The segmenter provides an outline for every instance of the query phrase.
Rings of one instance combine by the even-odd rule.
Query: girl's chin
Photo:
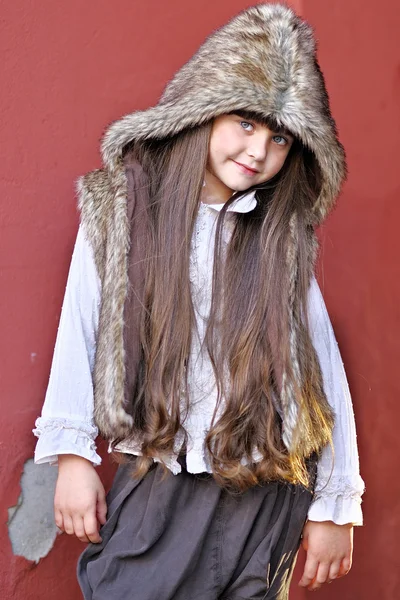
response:
[[[236,181],[232,181],[225,183],[226,187],[232,190],[232,192],[242,192],[254,185],[254,182],[250,180],[234,180]]]
[[[242,192],[255,185],[256,181],[254,177],[250,177],[243,175],[237,175],[233,177],[231,173],[225,174],[221,173],[219,177],[215,174],[216,177],[226,190],[232,190],[232,193],[237,192]]]

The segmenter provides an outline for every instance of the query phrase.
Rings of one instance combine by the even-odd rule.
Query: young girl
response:
[[[128,115],[108,128],[102,144],[104,167],[80,178],[78,187],[81,221],[71,265],[48,389],[42,415],[36,422],[36,463],[59,461],[59,473],[55,498],[55,519],[60,529],[90,543],[79,559],[78,579],[86,600],[155,600],[286,598],[301,536],[308,557],[300,584],[312,590],[347,573],[351,566],[353,526],[363,523],[360,506],[363,483],[360,477],[352,406],[343,366],[326,309],[313,272],[317,249],[315,230],[331,210],[346,173],[344,151],[337,138],[310,27],[285,6],[261,4],[245,10],[211,36],[167,86],[158,106]],[[107,500],[95,468],[101,462],[94,443],[98,433],[110,441],[110,449],[122,462]]]

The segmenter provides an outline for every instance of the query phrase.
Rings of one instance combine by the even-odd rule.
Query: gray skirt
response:
[[[236,600],[287,599],[292,574],[303,528],[313,493],[302,486],[278,481],[254,487],[241,494],[233,494],[218,486],[212,476],[207,474],[193,475],[184,470],[178,475],[168,474],[163,478],[163,469],[155,464],[141,481],[131,477],[132,462],[119,467],[112,487],[107,497],[108,511],[106,524],[101,528],[102,543],[88,545],[78,560],[78,578],[85,600]],[[314,482],[316,461],[311,461],[310,471]]]

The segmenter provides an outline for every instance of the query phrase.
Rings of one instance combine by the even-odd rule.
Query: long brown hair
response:
[[[305,458],[331,441],[333,415],[323,392],[321,373],[317,357],[311,341],[307,316],[307,295],[313,261],[308,254],[313,233],[306,218],[320,191],[320,172],[314,156],[296,139],[283,167],[274,178],[256,189],[257,207],[249,213],[238,214],[225,261],[221,260],[222,252],[221,234],[227,209],[239,194],[234,194],[221,211],[217,223],[211,309],[204,342],[211,358],[217,383],[218,398],[213,420],[205,441],[214,477],[223,486],[244,490],[257,483],[277,479],[308,484]],[[134,436],[139,434],[142,441],[142,456],[137,459],[135,476],[145,475],[154,457],[164,460],[173,450],[175,437],[180,431],[185,438],[184,419],[190,408],[186,367],[190,352],[194,316],[189,277],[190,247],[207,160],[212,122],[187,130],[168,140],[134,143],[127,149],[143,167],[148,179],[148,210],[149,224],[146,263],[145,297],[141,325],[141,342],[143,350],[142,385],[134,401]],[[283,372],[292,383],[307,439],[294,435],[294,449],[289,453],[282,442],[281,420],[278,411]],[[290,357],[289,277],[286,262],[288,244],[294,233],[289,220],[296,213],[297,275],[294,291],[294,317],[301,332],[299,359],[302,384],[297,383]],[[253,115],[247,115],[276,129],[276,124]],[[258,450],[261,460],[253,461],[253,450]],[[223,374],[229,372],[229,384],[225,383]],[[219,418],[216,413],[225,399]]]

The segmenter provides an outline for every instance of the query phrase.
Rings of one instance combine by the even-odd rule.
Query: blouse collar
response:
[[[227,212],[246,213],[252,211],[256,207],[257,203],[255,196],[256,191],[254,190],[245,193],[234,201],[231,206],[228,207]],[[224,205],[224,203],[216,204],[210,204],[202,203],[207,207],[216,211],[220,212]]]

